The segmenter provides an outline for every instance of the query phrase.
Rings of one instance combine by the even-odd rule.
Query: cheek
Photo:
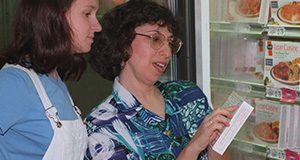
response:
[[[77,35],[79,34],[75,32],[73,32],[72,37],[72,41],[74,46],[76,47],[80,44],[80,40],[79,37],[81,37]]]
[[[149,49],[143,48],[141,47],[135,50],[133,50],[131,58],[137,63],[144,64],[144,65],[148,64],[151,58],[151,51],[150,53]]]
[[[131,48],[132,46],[132,56],[139,57],[141,60],[151,56],[152,55],[154,55],[154,51],[150,46],[148,42],[149,41],[144,42],[135,40],[132,43]]]
[[[75,52],[80,53],[85,53],[90,51],[91,47],[92,41],[91,42],[88,40],[84,39],[84,36],[79,34],[78,32],[76,33],[74,33],[73,37],[72,35],[73,39],[73,45]]]
[[[88,32],[86,28],[83,26],[76,25],[76,26],[71,27],[73,32],[72,33],[72,40],[74,43],[75,44],[80,45],[82,43],[87,43]]]

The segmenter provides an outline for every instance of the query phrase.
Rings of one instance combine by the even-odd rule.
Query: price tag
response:
[[[267,158],[278,159],[285,159],[285,152],[281,150],[274,148],[267,147],[266,150],[266,154]]]
[[[280,88],[266,87],[266,93],[265,91],[266,97],[272,98],[279,99],[283,98],[282,97],[282,92]]]
[[[280,26],[270,26],[268,30],[268,35],[271,36],[285,36],[286,30],[284,27]]]
[[[280,88],[270,87],[266,87],[266,94],[265,92],[266,97],[271,98],[280,99],[280,101],[285,102],[291,103],[295,103],[296,100],[298,96],[298,93],[294,90],[293,90],[286,88]]]

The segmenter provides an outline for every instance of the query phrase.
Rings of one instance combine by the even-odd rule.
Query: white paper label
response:
[[[213,150],[222,155],[223,155],[225,151],[233,140],[236,135],[242,126],[250,115],[254,108],[246,102],[243,102],[239,108],[238,108],[230,122],[230,126],[225,128],[225,129],[221,134],[213,146]]]

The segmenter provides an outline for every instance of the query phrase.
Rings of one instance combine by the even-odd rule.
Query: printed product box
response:
[[[300,25],[300,0],[271,0],[270,3],[271,12],[271,16],[272,20],[271,20],[270,24],[281,25]]]
[[[229,0],[229,12],[228,19],[229,21],[246,22],[258,22],[258,19],[260,11],[260,0]]]
[[[254,135],[258,138],[266,142],[273,143],[277,143],[278,141],[279,133],[279,129],[280,109],[280,103],[273,101],[262,99],[257,99],[255,103],[256,103],[255,110],[256,108],[255,126],[253,132],[254,130]]]
[[[264,71],[264,79],[267,86],[281,88],[288,88],[293,90],[300,91],[299,87],[300,73],[300,54],[299,56],[300,50],[300,43],[295,42],[279,41],[275,41],[267,40],[266,43]]]
[[[280,114],[280,127],[279,140],[278,147],[281,148],[285,149],[287,148],[289,149],[300,148],[300,138],[299,134],[300,130],[300,106],[296,105],[286,105],[282,106]]]

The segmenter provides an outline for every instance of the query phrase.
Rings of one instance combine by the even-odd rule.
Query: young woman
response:
[[[87,135],[85,127],[80,117],[78,108],[74,105],[63,80],[75,80],[79,79],[85,68],[86,64],[81,54],[89,52],[94,39],[94,33],[100,31],[101,27],[96,17],[96,13],[99,7],[99,0],[22,0],[19,7],[16,15],[14,33],[14,38],[10,46],[0,56],[0,99],[0,160],[24,159],[37,160],[43,159],[48,160],[81,160],[83,158],[87,143]]]
[[[107,12],[101,21],[103,29],[99,34],[99,39],[95,43],[95,51],[91,55],[91,61],[96,71],[100,73],[103,77],[114,82],[112,94],[89,114],[86,119],[89,136],[89,141],[86,159],[100,160],[105,159],[117,159],[121,160],[128,159],[184,159],[224,159],[228,158],[226,154],[222,157],[212,150],[209,146],[221,130],[228,126],[231,113],[236,107],[230,107],[226,109],[218,109],[214,111],[208,104],[208,100],[199,87],[188,81],[158,82],[160,77],[166,69],[172,54],[176,54],[180,49],[183,42],[178,38],[179,32],[179,26],[171,12],[166,8],[148,0],[131,0]]]

